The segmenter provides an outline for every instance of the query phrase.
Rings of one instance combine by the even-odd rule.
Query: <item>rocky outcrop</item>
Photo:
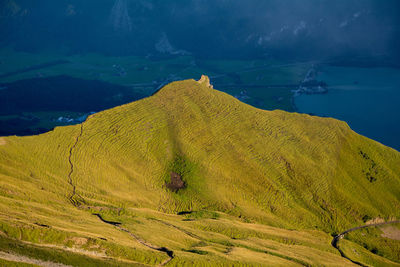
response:
[[[213,85],[210,82],[210,80],[208,76],[204,75],[202,75],[200,79],[199,78],[198,83],[203,84],[204,84],[208,87],[212,89],[213,89]]]

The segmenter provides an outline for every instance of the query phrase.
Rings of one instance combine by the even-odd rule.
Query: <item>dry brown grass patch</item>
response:
[[[387,227],[382,227],[381,229],[384,233],[380,236],[388,238],[395,240],[400,240],[400,229],[393,226],[385,226]]]

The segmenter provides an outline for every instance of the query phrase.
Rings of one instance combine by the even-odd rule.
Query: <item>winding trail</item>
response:
[[[163,266],[170,262],[174,257],[174,252],[171,250],[165,247],[159,247],[145,241],[138,236],[127,229],[121,226],[122,224],[118,222],[109,221],[103,218],[100,214],[96,213],[92,215],[94,215],[98,217],[101,221],[107,224],[114,226],[120,230],[127,233],[132,237],[139,243],[153,250],[154,250],[165,253],[169,258],[164,261],[159,266]]]
[[[44,267],[72,267],[71,265],[67,265],[60,263],[56,263],[54,262],[41,260],[29,257],[22,255],[0,251],[0,259],[6,260],[7,261],[19,263],[23,263],[41,266]]]
[[[74,171],[74,166],[72,160],[72,158],[73,152],[79,140],[83,133],[83,123],[81,123],[80,126],[80,132],[78,136],[76,138],[74,143],[70,148],[68,160],[70,165],[70,171],[68,175],[68,182],[71,186],[72,188],[72,192],[70,196],[68,197],[70,201],[75,207],[79,207],[80,206],[79,201],[78,201],[74,198],[77,196],[81,198],[82,200],[82,197],[77,194],[76,191],[76,186],[73,182],[72,177],[72,175]]]
[[[337,249],[341,255],[343,257],[355,264],[359,265],[360,266],[367,267],[367,265],[363,265],[365,264],[353,260],[345,255],[343,251],[339,248],[338,244],[341,238],[342,239],[347,233],[352,232],[361,229],[365,228],[378,226],[391,224],[400,223],[400,220],[396,220],[396,221],[385,222],[372,224],[364,225],[348,229],[334,237],[331,243],[333,247]]]

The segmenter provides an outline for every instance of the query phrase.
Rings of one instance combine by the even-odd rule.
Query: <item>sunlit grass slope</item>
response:
[[[28,137],[9,137],[0,139],[0,226],[2,243],[14,242],[16,248],[4,245],[0,249],[22,254],[25,246],[29,246],[30,255],[38,255],[52,261],[75,265],[83,261],[96,266],[96,260],[109,264],[159,264],[168,259],[167,255],[142,245],[125,232],[101,221],[91,213],[100,213],[106,220],[121,222],[126,229],[152,244],[173,250],[175,258],[167,264],[212,264],[311,265],[315,264],[336,265],[351,264],[330,245],[331,235],[362,223],[371,218],[400,218],[400,153],[355,133],[343,122],[332,119],[277,111],[266,111],[253,108],[224,93],[212,89],[206,77],[200,82],[189,80],[169,84],[151,97],[92,115],[81,125],[62,127],[43,135]],[[172,172],[181,176],[187,187],[174,192],[167,188]],[[64,257],[57,251],[67,249],[78,255],[74,257]],[[192,212],[185,215],[175,215],[183,211]]]

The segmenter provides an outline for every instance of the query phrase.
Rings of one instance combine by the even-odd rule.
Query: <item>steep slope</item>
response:
[[[53,131],[39,136],[23,137],[3,137],[0,141],[0,219],[2,232],[10,238],[36,243],[66,245],[99,253],[109,257],[126,259],[147,264],[161,263],[168,259],[168,255],[136,241],[140,239],[159,248],[165,246],[175,252],[172,263],[208,260],[220,262],[240,261],[246,263],[280,264],[347,263],[330,245],[329,233],[334,234],[378,216],[387,219],[400,218],[400,153],[355,133],[343,122],[332,119],[277,111],[266,111],[253,108],[211,87],[208,78],[204,77],[198,82],[191,80],[171,83],[151,97],[92,115],[81,125],[57,128]],[[113,226],[106,222],[121,222]],[[273,247],[273,252],[264,249]]]

